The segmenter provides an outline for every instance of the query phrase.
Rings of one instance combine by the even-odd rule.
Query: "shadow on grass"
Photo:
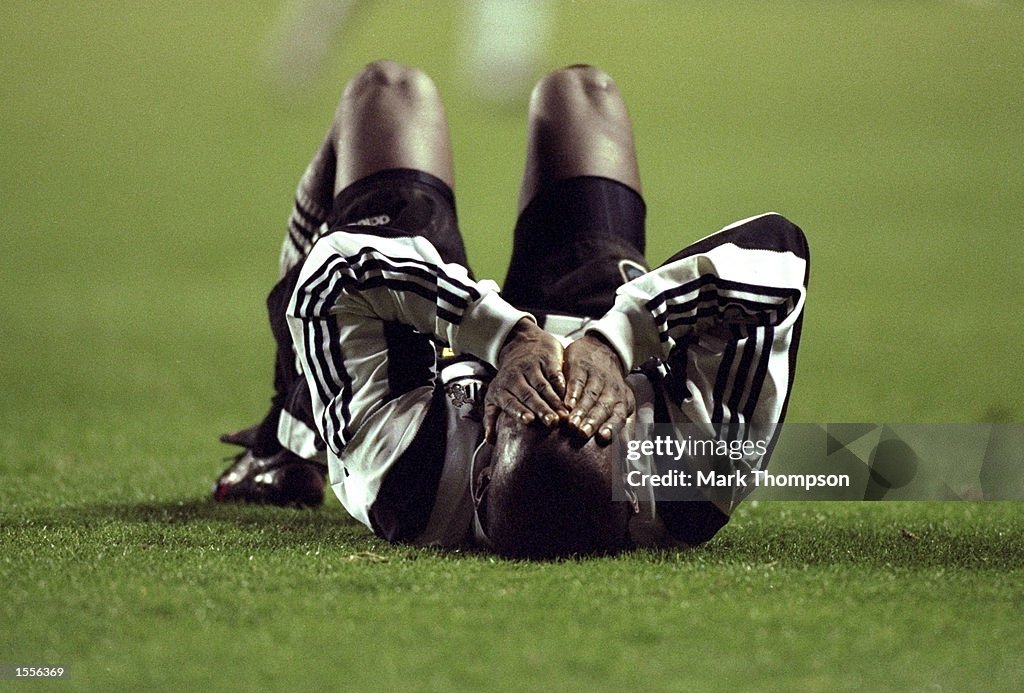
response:
[[[86,504],[62,509],[59,514],[73,516],[77,522],[104,519],[132,522],[172,524],[217,523],[233,524],[242,526],[267,523],[297,525],[347,524],[351,522],[345,515],[320,508],[282,508],[249,504],[223,504],[204,499],[154,501],[133,503],[129,502],[117,502]]]
[[[299,545],[337,541],[376,541],[366,529],[336,508],[287,508],[242,504],[220,504],[207,499],[189,499],[139,502],[101,502],[23,510],[16,515],[9,512],[0,514],[0,526],[7,531],[30,531],[41,528],[103,534],[118,526],[134,534],[147,532],[164,536],[178,535],[182,537],[212,533],[227,537],[245,537],[248,543],[258,543],[262,541],[279,546],[285,539]]]
[[[612,557],[576,560],[707,565],[854,566],[915,569],[1024,570],[1024,504],[991,504],[962,505],[951,512],[946,504],[913,504],[901,509],[859,508],[854,512],[819,512],[810,517],[781,504],[778,511],[765,507],[747,517],[739,517],[709,543],[696,549],[675,551],[643,550]],[[336,507],[304,509],[238,504],[220,504],[204,499],[141,502],[113,502],[42,508],[34,512],[0,516],[0,525],[7,531],[22,532],[41,527],[60,528],[87,534],[102,533],[118,526],[140,535],[154,534],[166,540],[189,543],[199,534],[214,534],[227,545],[239,543],[249,547],[302,549],[309,546],[336,545],[388,562],[430,558],[491,560],[483,551],[448,551],[404,545],[389,545]]]
[[[253,504],[232,504],[218,503],[205,499],[157,501],[137,503],[102,503],[75,508],[86,516],[97,516],[132,522],[150,522],[174,524],[202,522],[218,522],[243,525],[285,522],[289,524],[346,524],[352,521],[343,514],[319,508],[272,507]]]

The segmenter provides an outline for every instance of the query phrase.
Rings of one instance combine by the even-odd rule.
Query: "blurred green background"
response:
[[[526,97],[498,105],[482,99],[467,76],[464,2],[370,2],[358,8],[308,81],[283,87],[266,65],[268,42],[283,12],[280,2],[9,2],[0,8],[0,221],[3,225],[0,384],[1,497],[7,526],[106,503],[176,502],[204,498],[225,454],[215,435],[260,417],[268,399],[272,345],[263,310],[297,179],[324,132],[345,80],[369,60],[386,56],[427,69],[446,98],[454,138],[459,214],[476,274],[501,280],[508,255],[524,146]],[[1024,208],[1023,6],[1017,2],[560,2],[551,3],[553,34],[537,73],[571,63],[595,63],[614,75],[631,109],[648,207],[649,259],[653,262],[736,219],[771,209],[785,214],[808,232],[813,257],[809,300],[791,421],[946,422],[1019,421],[1024,413],[1024,376],[1019,364]],[[10,609],[22,616],[47,599],[32,577]]]
[[[83,415],[156,416],[187,439],[201,438],[262,408],[270,349],[262,311],[294,185],[323,132],[345,80],[370,59],[387,56],[427,69],[445,94],[454,135],[459,209],[470,256],[479,275],[503,277],[522,158],[526,99],[499,108],[475,98],[460,68],[464,6],[456,2],[368,3],[357,9],[309,81],[283,91],[263,64],[269,35],[281,14],[280,3],[11,3],[3,9],[2,138],[3,308],[4,420],[17,427],[61,426],[61,410]],[[1018,237],[1024,204],[1024,111],[1020,99],[1024,19],[1019,3],[778,3],[553,2],[555,35],[543,56],[542,70],[573,62],[595,62],[615,76],[631,107],[648,205],[651,261],[738,218],[770,209],[782,212],[806,229],[815,255],[805,337],[791,417],[801,421],[973,421],[1022,417],[1022,371],[1016,363],[1024,248]]]

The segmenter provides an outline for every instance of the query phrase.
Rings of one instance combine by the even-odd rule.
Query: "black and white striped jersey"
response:
[[[680,438],[695,430],[706,440],[760,441],[754,452],[728,460],[732,471],[750,479],[750,472],[766,468],[786,413],[794,379],[809,272],[809,252],[803,232],[778,214],[766,214],[739,221],[681,251],[664,265],[620,287],[614,307],[589,328],[604,335],[630,369],[656,358],[667,377],[641,378],[634,374],[629,381],[637,396],[636,421],[644,424],[671,423]],[[718,529],[714,519],[698,515],[696,502],[663,503],[658,510],[650,488],[640,500],[640,513],[631,524],[631,534],[639,543],[671,543],[678,538],[689,544],[707,540]],[[734,485],[701,491],[719,511],[722,524],[753,487]],[[652,459],[642,458],[638,464],[641,472],[655,472]],[[665,405],[659,413],[654,401]],[[671,520],[667,532],[662,520]]]
[[[516,322],[530,315],[506,303],[493,282],[472,280],[464,267],[444,263],[432,245],[421,237],[381,237],[343,228],[321,236],[307,256],[287,312],[288,326],[310,390],[317,430],[326,443],[332,488],[350,514],[385,537],[386,514],[380,511],[382,485],[389,473],[407,475],[410,452],[434,460],[425,501],[430,506],[411,540],[452,546],[471,540],[474,522],[472,492],[473,458],[483,443],[479,407],[501,345]],[[587,330],[597,331],[611,343],[629,369],[657,358],[671,375],[646,387],[635,386],[639,416],[649,416],[656,396],[670,422],[701,424],[713,431],[722,426],[771,432],[784,417],[792,384],[810,261],[803,233],[780,215],[769,214],[740,221],[684,249],[660,267],[620,286],[614,307],[597,322],[558,316],[542,325],[567,341]],[[698,543],[670,523],[657,522],[658,509],[649,505],[650,525],[635,537],[639,542],[663,543],[653,526],[686,543]],[[433,350],[434,358],[412,378],[394,376],[423,349]],[[439,370],[436,365],[440,346],[473,359]],[[414,341],[397,342],[389,336],[389,324],[412,327]],[[725,520],[742,494],[715,500]],[[742,461],[751,468],[763,468],[768,457]],[[438,421],[436,434],[426,435],[427,420]]]

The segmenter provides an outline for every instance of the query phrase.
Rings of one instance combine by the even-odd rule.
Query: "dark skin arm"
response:
[[[564,401],[566,390],[563,372],[563,348],[557,340],[530,320],[524,318],[510,331],[499,354],[497,374],[488,387],[484,408],[484,429],[487,440],[493,442],[495,438],[495,428],[499,413],[503,411],[527,424],[538,420],[550,427],[565,419],[570,413]]]
[[[635,410],[634,396],[624,377],[622,363],[616,352],[597,334],[588,334],[572,343],[564,351],[558,341],[529,320],[523,319],[510,332],[499,355],[498,372],[488,388],[484,410],[484,427],[487,440],[493,443],[498,416],[502,410],[527,424],[538,421],[549,427],[567,419],[570,426],[585,439],[594,436],[601,442],[610,442],[615,431]]]
[[[567,377],[566,405],[571,409],[568,420],[571,427],[586,438],[595,435],[600,442],[609,442],[618,426],[622,425],[635,409],[635,399],[632,391],[625,380],[621,359],[605,340],[595,333],[590,333],[570,344],[564,351],[564,367]]]

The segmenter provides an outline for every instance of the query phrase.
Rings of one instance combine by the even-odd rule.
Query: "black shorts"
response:
[[[606,178],[588,176],[561,180],[545,187],[530,202],[519,217],[515,231],[512,257],[502,294],[512,304],[536,314],[555,313],[598,318],[613,306],[616,289],[622,284],[646,272],[647,266],[644,258],[646,207],[641,196],[625,184]]]
[[[455,263],[468,267],[465,249],[458,227],[454,196],[449,186],[437,177],[422,171],[410,169],[388,169],[367,176],[349,185],[335,196],[331,218],[331,226],[361,226],[360,232],[388,236],[422,236],[431,242],[445,262]]]
[[[628,186],[611,179],[587,176],[558,181],[542,189],[522,212],[515,226],[513,252],[502,294],[512,305],[542,316],[549,313],[599,317],[613,305],[616,287],[646,271],[644,226],[646,210],[642,197]],[[408,169],[394,169],[375,173],[351,184],[336,196],[332,216],[333,226],[350,225],[361,226],[360,232],[384,235],[420,235],[431,241],[443,259],[469,268],[463,241],[458,228],[454,194],[443,181],[425,172]]]

